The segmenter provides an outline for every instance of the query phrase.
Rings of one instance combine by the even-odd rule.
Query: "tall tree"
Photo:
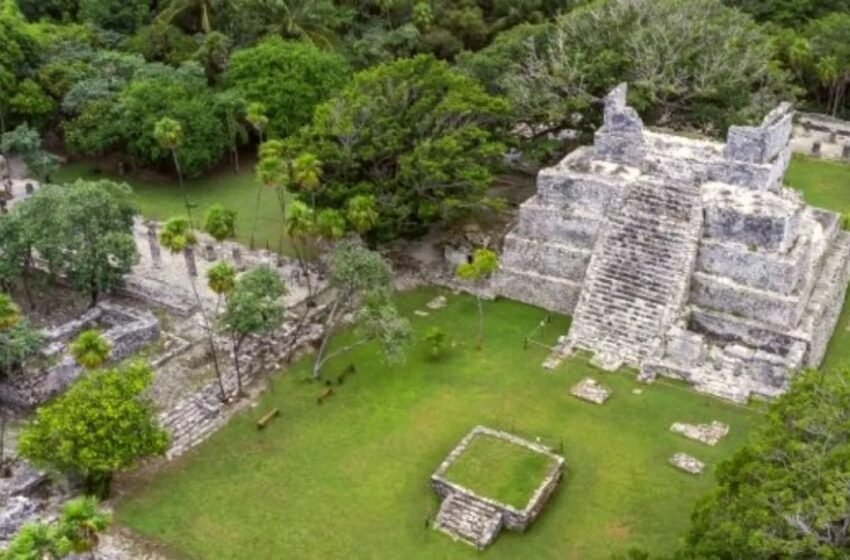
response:
[[[314,362],[313,378],[317,380],[328,361],[373,340],[379,340],[384,355],[390,362],[404,358],[404,347],[410,336],[410,325],[398,312],[391,299],[393,275],[390,265],[379,254],[365,248],[360,241],[349,239],[338,242],[330,257],[330,280],[334,293],[329,313],[325,321],[322,340]],[[354,312],[358,302],[361,306],[356,317],[355,340],[340,347],[331,349],[330,340],[341,324],[341,318],[347,314]]]
[[[317,107],[312,123],[287,140],[288,153],[313,154],[322,162],[322,186],[315,197],[317,206],[343,211],[350,198],[358,194],[374,196],[380,219],[372,233],[377,239],[422,233],[430,223],[453,218],[490,205],[487,191],[493,172],[500,164],[504,146],[494,139],[509,109],[504,101],[489,95],[473,80],[455,71],[445,63],[427,55],[381,65],[357,74],[338,96]],[[294,185],[304,199],[311,200],[314,194]]]
[[[811,558],[833,559],[846,558],[850,545],[850,369],[834,371],[809,371],[796,376],[789,391],[770,406],[764,425],[751,437],[751,441],[717,469],[718,487],[696,507],[686,542],[686,558],[740,559]]]
[[[497,254],[491,250],[486,248],[480,248],[475,251],[470,262],[459,265],[456,271],[457,277],[464,281],[470,282],[474,285],[479,317],[479,321],[476,346],[479,350],[483,347],[484,327],[484,318],[482,298],[482,292],[485,282],[490,279],[497,270],[499,265],[499,259]]]
[[[266,114],[269,120],[268,133],[270,137],[285,138],[309,121],[316,105],[332,96],[347,80],[348,70],[345,59],[337,53],[322,50],[309,44],[272,37],[264,40],[254,46],[233,52],[225,78],[225,82],[230,90],[235,91],[249,103],[263,103],[266,108]]]
[[[197,276],[197,266],[195,260],[194,248],[197,244],[197,237],[188,218],[184,217],[175,217],[167,221],[160,233],[159,238],[160,244],[173,254],[182,253],[187,266],[187,274],[191,289],[202,320],[207,337],[215,374],[219,388],[221,401],[226,400],[227,396],[223,381],[212,325],[197,288],[195,280]]]
[[[73,473],[84,477],[88,491],[101,496],[108,496],[111,479],[114,472],[131,466],[144,457],[164,454],[168,445],[168,434],[159,427],[154,407],[144,394],[152,379],[152,372],[146,365],[136,363],[122,369],[93,372],[77,381],[65,394],[38,409],[33,419],[19,433],[18,450],[21,455],[38,466],[64,473]]]
[[[265,266],[250,270],[241,276],[228,294],[225,309],[220,318],[220,324],[231,338],[236,374],[238,395],[242,395],[243,384],[240,357],[244,342],[251,336],[271,332],[282,324],[284,310],[280,300],[287,292],[278,274],[270,268]]]

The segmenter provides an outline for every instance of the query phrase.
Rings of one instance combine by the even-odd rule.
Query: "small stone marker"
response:
[[[671,431],[693,440],[712,446],[716,445],[720,441],[729,433],[729,427],[726,423],[714,421],[710,424],[698,424],[696,425],[676,422],[671,425],[670,430]]]
[[[811,154],[816,157],[820,157],[821,153],[821,142],[819,141],[815,141],[812,145]]]
[[[432,310],[439,310],[445,308],[447,304],[447,301],[445,296],[442,295],[435,298],[426,304],[426,307]]]
[[[588,377],[585,378],[571,389],[570,393],[574,396],[580,399],[597,404],[602,404],[610,397],[611,391],[593,379]]]
[[[681,470],[693,474],[699,474],[705,469],[705,464],[697,459],[685,453],[675,453],[670,459],[668,463]]]
[[[639,388],[636,388],[632,390],[632,394],[637,395],[641,395],[643,391]]]
[[[421,317],[428,317],[429,315],[429,313],[425,311],[421,310],[415,310],[414,313],[416,316]]]

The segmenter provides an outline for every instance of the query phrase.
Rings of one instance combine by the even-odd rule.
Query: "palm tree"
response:
[[[110,347],[109,343],[100,333],[95,330],[86,330],[80,334],[70,346],[71,353],[76,363],[87,369],[92,370],[101,367],[108,359],[110,352]]]
[[[258,6],[267,14],[269,19],[274,22],[269,30],[289,38],[299,38],[307,40],[317,46],[325,48],[333,47],[339,40],[333,27],[342,23],[345,19],[346,15],[345,11],[334,4],[333,0],[255,0]]]
[[[457,267],[456,275],[459,279],[472,282],[476,288],[475,292],[479,317],[479,321],[476,348],[480,351],[483,345],[484,327],[484,318],[481,291],[483,290],[485,281],[489,279],[496,271],[499,265],[499,259],[497,254],[491,250],[486,248],[482,248],[475,251],[471,262],[463,264]]]
[[[269,140],[261,145],[259,151],[259,159],[255,170],[261,184],[273,189],[277,196],[281,214],[282,225],[279,238],[279,252],[282,248],[286,216],[286,187],[290,177],[288,166],[283,156],[285,147],[282,140]]]
[[[212,32],[211,17],[211,13],[219,10],[230,4],[229,0],[172,0],[162,12],[156,18],[156,23],[170,24],[184,13],[191,12],[195,13],[197,25],[197,28],[206,34]]]
[[[173,254],[183,253],[186,263],[189,282],[207,334],[210,351],[212,355],[214,368],[220,391],[220,396],[222,401],[226,400],[226,391],[224,386],[211,325],[194,281],[197,274],[194,251],[194,247],[197,243],[197,237],[191,226],[190,219],[185,217],[173,217],[166,222],[159,236],[160,244]]]
[[[93,552],[99,541],[99,535],[109,527],[111,520],[109,516],[98,509],[98,503],[95,497],[81,497],[68,502],[64,505],[59,521],[58,532],[62,549],[67,549],[68,553],[80,554],[89,553],[90,557],[94,558]]]
[[[155,124],[154,131],[154,137],[163,149],[170,151],[178,177],[180,188],[183,195],[185,208],[190,221],[192,220],[192,206],[188,198],[188,194],[185,188],[177,150],[183,144],[184,138],[184,132],[180,122],[165,116]]]
[[[323,173],[322,166],[322,162],[314,155],[310,153],[305,153],[298,156],[292,163],[292,179],[294,184],[298,186],[301,191],[310,193],[312,206],[315,208],[315,199],[316,193],[321,185],[321,178]]]

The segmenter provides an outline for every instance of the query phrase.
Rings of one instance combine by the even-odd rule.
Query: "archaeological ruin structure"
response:
[[[786,103],[769,113],[760,126],[731,126],[725,144],[646,129],[636,111],[627,105],[625,83],[605,98],[604,124],[596,133],[594,145],[580,148],[538,175],[537,194],[522,205],[517,226],[505,239],[502,266],[493,284],[498,294],[573,316],[572,326],[555,354],[563,357],[579,349],[593,353],[595,363],[609,370],[625,365],[637,368],[648,382],[659,375],[686,380],[703,391],[741,402],[753,396],[775,397],[786,389],[795,370],[820,364],[838,318],[849,279],[850,235],[842,230],[838,214],[805,205],[800,194],[782,185],[790,157],[789,143],[795,114]]]

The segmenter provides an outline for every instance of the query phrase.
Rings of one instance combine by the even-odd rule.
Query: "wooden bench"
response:
[[[342,385],[346,377],[355,373],[356,373],[356,368],[353,364],[349,364],[345,370],[338,376],[337,380],[337,384]]]
[[[333,389],[330,387],[328,387],[322,391],[317,400],[317,404],[320,405],[324,402],[323,401],[332,396],[334,393]]]
[[[257,422],[257,429],[260,430],[264,429],[270,421],[280,415],[280,408],[275,408],[260,418]]]

